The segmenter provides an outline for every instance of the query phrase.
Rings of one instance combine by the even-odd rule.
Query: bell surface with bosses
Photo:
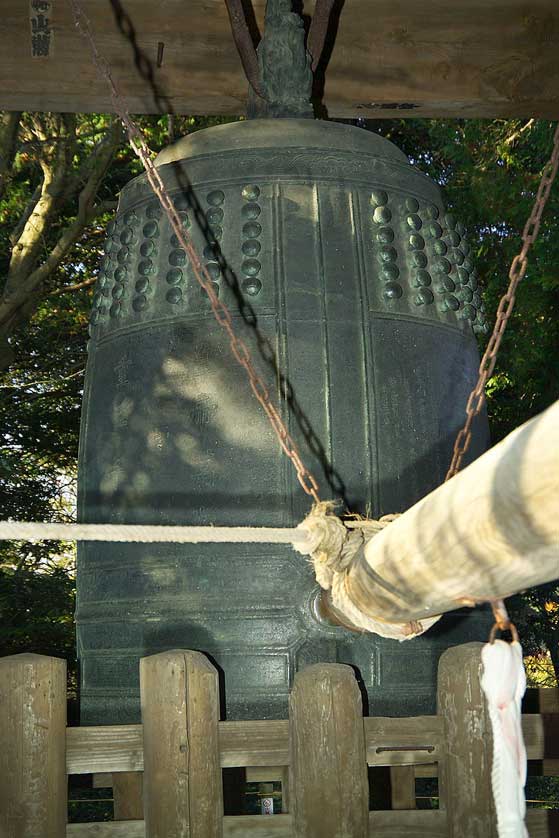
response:
[[[486,328],[475,269],[463,226],[447,213],[438,186],[415,169],[392,143],[364,129],[330,122],[285,118],[251,120],[200,131],[163,150],[155,163],[221,299],[230,308],[237,333],[247,342],[324,496],[339,499],[351,512],[376,515],[402,511],[442,482],[479,362],[473,331]],[[80,460],[81,520],[135,523],[294,526],[309,512],[309,502],[256,401],[183,251],[144,176],[138,177],[122,191],[116,219],[111,223],[93,308]],[[174,647],[200,649],[222,670],[227,718],[285,717],[290,680],[297,669],[318,660],[350,663],[359,672],[372,715],[407,715],[434,711],[436,661],[446,646],[485,636],[486,619],[475,612],[449,614],[429,633],[405,644],[345,630],[322,619],[317,603],[319,592],[309,563],[283,545],[87,544],[79,550],[77,619],[82,675],[82,717],[86,723],[131,722],[139,719],[138,658]],[[475,457],[487,446],[487,424],[479,422],[469,457]]]

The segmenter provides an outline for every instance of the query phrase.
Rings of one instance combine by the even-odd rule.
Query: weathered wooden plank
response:
[[[433,778],[438,777],[439,773],[438,764],[434,763],[435,764],[415,765],[414,767],[414,771],[416,778]]]
[[[447,817],[445,811],[429,810],[417,810],[413,811],[375,811],[369,813],[369,838],[448,838],[447,825]]]
[[[349,666],[334,664],[314,664],[296,674],[290,700],[291,807],[294,825],[294,838],[337,838],[348,835],[352,838],[366,838],[368,831],[368,803],[369,795],[361,695],[352,670]]]
[[[174,650],[143,658],[140,662],[140,687],[144,742],[144,811],[147,838],[182,838],[187,835],[194,835],[198,838],[219,838],[222,834],[223,792],[219,753],[218,729],[219,709],[219,684],[217,671],[202,653],[185,650]]]
[[[67,779],[65,769],[66,689],[66,662],[60,659],[32,654],[20,654],[0,659],[0,836],[7,838],[60,838],[64,833],[67,811]]]
[[[523,699],[522,708],[522,713],[559,713],[559,687],[552,687],[550,688],[528,688]]]
[[[528,809],[526,817],[526,822],[529,832],[530,838],[556,838],[559,834],[559,812],[540,809]]]
[[[66,733],[66,769],[68,774],[126,772],[143,770],[143,734],[141,725],[115,725],[110,726],[68,727]]]
[[[392,812],[369,812],[369,838],[447,838],[446,825],[446,814],[441,811]],[[292,819],[289,814],[270,817],[262,816],[247,816],[225,817],[223,824],[223,834],[225,838],[292,838]],[[70,824],[67,828],[67,838],[145,838],[144,821],[131,822],[125,823],[110,822],[104,823]],[[553,832],[542,831],[546,826],[545,812],[536,812],[536,818],[529,816],[528,822],[532,831],[532,823],[537,824],[538,831],[531,832],[531,838],[552,838]]]
[[[446,825],[446,814],[441,811],[417,811],[409,812],[369,812],[369,838],[447,838]],[[224,838],[291,838],[292,834],[292,819],[289,814],[270,817],[262,816],[245,816],[225,817],[223,825]],[[144,821],[131,822],[125,823],[110,822],[104,823],[70,824],[67,828],[67,838],[145,838]],[[535,812],[536,817],[531,817],[529,812],[528,822],[532,831],[532,824],[537,824],[538,831],[531,832],[531,838],[552,838],[553,833],[541,830],[546,828],[545,812]]]
[[[94,773],[92,777],[92,788],[103,788],[112,789],[113,783],[112,777],[112,773]]]
[[[410,812],[369,812],[369,835],[373,838],[447,838],[447,820],[445,811],[418,810]],[[250,816],[228,817],[224,818],[224,838],[243,838],[248,835],[252,838],[291,838],[291,817],[282,815],[272,817]],[[145,834],[143,821],[138,821],[125,824],[112,823],[86,824],[72,824],[67,827],[67,838],[144,838]],[[531,809],[527,814],[527,823],[531,838],[553,838],[558,833],[551,830],[557,827],[557,813]]]
[[[367,747],[367,760],[369,765],[416,765],[415,776],[428,777],[437,776],[437,764],[425,763],[425,759],[440,758],[442,745],[441,719],[427,717],[392,719],[364,718]],[[100,767],[104,771],[96,776],[95,783],[100,787],[113,785],[110,771],[124,771],[143,770],[143,750],[141,725],[77,728],[67,728],[67,772],[71,774],[99,772]],[[243,766],[248,761],[255,763],[247,769],[247,780],[252,782],[281,781],[282,772],[280,766],[288,764],[288,721],[281,720],[256,722],[219,722],[221,767]],[[536,714],[522,716],[523,729],[529,760],[542,760],[544,755],[544,737],[542,716]],[[395,745],[411,745],[409,750],[376,753],[376,747]],[[413,750],[411,746],[427,744],[436,749],[431,753]],[[545,760],[549,765],[548,776],[555,776],[552,770],[557,760]],[[265,733],[270,725],[270,741]]]
[[[413,765],[390,766],[391,800],[393,810],[416,810],[415,774]]]
[[[554,719],[559,720],[559,714],[523,714],[522,719],[522,727],[528,760],[541,760],[541,775],[559,777],[559,739],[557,735],[558,726]]]
[[[288,766],[286,766],[281,769],[282,773],[281,778],[282,809],[282,813],[287,813],[291,811],[291,797],[290,774],[290,770]]]
[[[145,825],[143,819],[138,821],[86,823],[80,823],[68,824],[66,828],[66,834],[67,838],[145,838]]]
[[[276,816],[233,816],[223,818],[223,838],[244,838],[248,836],[252,838],[292,838],[292,823],[290,815],[280,815]],[[67,838],[146,838],[145,826],[144,821],[130,821],[125,823],[114,822],[73,824],[68,825],[66,833]],[[438,834],[434,834],[434,838],[438,838]]]
[[[527,760],[542,760],[544,753],[544,729],[542,716],[538,714],[524,714],[522,717],[522,730],[527,753]]]
[[[143,737],[141,725],[74,727],[67,729],[67,774],[125,772],[143,770]],[[267,721],[219,722],[220,763],[222,768],[251,765],[270,767],[287,765],[289,761],[289,724],[287,720],[271,720]]]
[[[289,761],[289,722],[284,720],[240,722],[234,721],[219,723],[219,741],[222,767],[253,766],[261,766],[270,767],[287,765]]]
[[[374,838],[447,838],[446,825],[446,813],[438,811],[390,812],[369,812],[369,837]],[[260,816],[247,816],[225,817],[223,832],[224,838],[291,838],[292,834],[292,819],[288,814],[270,817]],[[67,827],[67,838],[145,838],[144,825],[143,821],[120,824],[113,822],[93,824],[72,824]],[[552,832],[542,831],[547,828],[546,812],[531,811],[528,817],[532,838],[552,838]],[[537,824],[538,831],[531,832],[535,828],[532,824]]]
[[[541,0],[527,13],[525,0],[458,0],[454,3],[380,0],[346,0],[334,25],[336,38],[327,70],[324,99],[330,115],[340,117],[363,116],[538,116],[556,119],[559,108],[559,32],[556,0]],[[220,0],[166,0],[162,5],[145,0],[122,0],[138,46],[153,71],[153,85],[147,83],[135,67],[132,48],[120,31],[109,6],[101,0],[82,0],[102,52],[106,55],[132,112],[152,112],[172,108],[179,113],[242,114],[247,86],[232,39],[225,4]],[[28,4],[17,0],[3,0],[0,30],[3,48],[0,54],[0,108],[20,110],[112,111],[106,83],[97,77],[88,48],[74,28],[69,3],[51,0],[52,48],[48,57],[32,58]],[[256,18],[261,26],[265,0],[253,0]],[[158,106],[155,86],[163,95],[163,103]],[[305,12],[312,12],[313,2],[305,4]],[[163,44],[160,68],[156,65]]]
[[[559,687],[554,687],[556,688],[539,689],[539,713],[554,713],[559,714]]]
[[[283,771],[284,769],[278,766],[273,767],[246,767],[246,781],[251,783],[280,782],[282,781]]]
[[[541,764],[534,767],[536,773],[543,776],[559,777],[559,737],[558,733],[559,719],[559,688],[544,688],[527,690],[526,704],[538,710],[540,715],[534,715],[524,714],[522,718],[524,736],[527,747],[528,759],[542,760]]]
[[[481,687],[480,679],[482,670],[481,651],[483,643],[469,643],[446,650],[440,658],[438,672],[438,711],[445,719],[446,758],[439,764],[439,788],[440,806],[447,811],[449,838],[496,838],[497,832],[491,792],[491,755],[492,745],[491,728]]]
[[[144,818],[143,803],[143,772],[119,772],[112,775],[112,779],[114,810],[114,821],[127,821],[140,820]]]
[[[292,819],[290,815],[277,815],[272,816],[246,816],[224,817],[224,838],[245,838],[245,836],[250,836],[250,838],[292,838],[293,834],[292,827]]]
[[[441,719],[435,716],[412,718],[364,718],[367,749],[367,761],[369,765],[415,765],[416,776],[427,777],[437,776],[437,764],[430,761],[440,759],[444,751]],[[95,784],[112,786],[111,771],[141,771],[143,767],[142,725],[67,728],[67,774],[96,773]],[[219,722],[220,761],[223,768],[250,765],[247,769],[247,780],[252,782],[281,781],[282,774],[281,767],[289,764],[288,721],[265,721]],[[544,759],[544,733],[542,715],[525,713],[522,718],[523,729],[529,760],[540,760]],[[546,759],[546,776],[559,776],[558,760]],[[389,748],[394,745],[411,747],[404,751],[382,751],[377,754],[377,748]],[[423,746],[435,749],[433,751],[413,750]]]
[[[443,720],[436,716],[424,716],[405,718],[369,717],[364,719],[364,723],[367,746],[367,761],[369,765],[383,766],[406,765],[429,763],[441,759],[444,753]],[[410,749],[400,749],[408,745]]]

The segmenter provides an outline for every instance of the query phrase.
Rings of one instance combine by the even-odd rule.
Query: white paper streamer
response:
[[[528,838],[528,833],[524,822],[526,809],[524,789],[527,769],[526,754],[521,725],[521,701],[526,688],[526,679],[521,645],[517,642],[508,643],[497,639],[493,644],[486,644],[482,651],[483,672],[481,684],[487,700],[493,735],[492,787],[497,817],[499,838]]]

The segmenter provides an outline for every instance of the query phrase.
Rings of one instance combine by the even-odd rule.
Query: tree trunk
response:
[[[123,136],[121,126],[116,120],[76,172],[73,161],[76,153],[76,128],[75,117],[66,114],[32,115],[27,129],[41,149],[39,160],[42,171],[42,181],[24,211],[12,243],[12,250],[7,277],[0,299],[0,372],[12,363],[13,355],[9,340],[15,329],[31,316],[44,293],[44,283],[59,266],[94,218],[107,209],[106,203],[96,204],[97,192]],[[61,210],[67,203],[77,203],[77,212],[44,258],[45,241]],[[14,115],[8,115],[4,131],[0,131],[0,179],[5,161],[13,162],[14,130]]]

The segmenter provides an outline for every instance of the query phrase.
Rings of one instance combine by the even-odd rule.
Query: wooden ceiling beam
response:
[[[556,0],[539,0],[534,6],[520,0],[430,0],[345,0],[333,29],[337,30],[326,75],[323,101],[332,117],[536,117],[559,118],[559,11]],[[110,0],[81,0],[91,23],[99,48],[113,68],[114,76],[133,113],[154,113],[165,111],[186,114],[240,115],[244,112],[247,86],[231,34],[224,0],[119,0],[161,97],[138,68],[130,41],[120,30]],[[75,29],[68,0],[1,0],[0,99],[1,109],[85,112],[110,112],[112,108],[106,84],[97,74],[86,42]],[[253,0],[256,22],[261,25],[265,0]],[[305,7],[312,13],[312,2]]]

